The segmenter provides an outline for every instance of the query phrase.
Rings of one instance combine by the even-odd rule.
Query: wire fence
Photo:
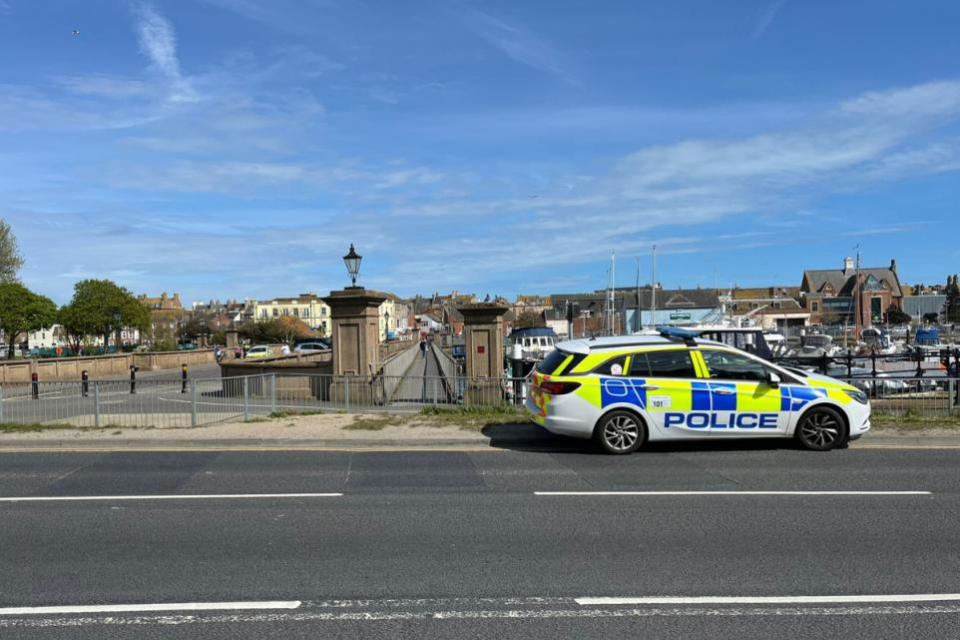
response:
[[[273,373],[229,378],[194,379],[187,381],[162,380],[16,383],[0,384],[0,423],[54,425],[82,427],[152,427],[159,428],[194,427],[225,422],[248,421],[271,415],[319,412],[363,413],[378,412],[415,412],[427,407],[506,407],[522,405],[527,396],[529,378],[468,378],[461,376],[344,376]],[[859,375],[837,376],[869,394],[874,412],[897,416],[943,417],[960,414],[960,377],[942,375],[936,376]]]

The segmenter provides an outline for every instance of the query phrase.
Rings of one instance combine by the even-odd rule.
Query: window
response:
[[[547,374],[555,373],[560,366],[566,359],[569,353],[559,350],[554,350],[541,361],[537,366],[537,370],[542,373]]]
[[[811,309],[814,313],[819,311],[819,302],[813,301],[811,304]]]
[[[707,365],[711,378],[730,380],[741,380],[761,382],[767,380],[767,370],[762,364],[744,355],[733,352],[714,350],[703,350],[702,354]]]
[[[626,356],[619,356],[606,361],[601,365],[594,369],[593,373],[603,375],[610,375],[617,376],[624,375]]]
[[[674,349],[662,351],[655,351],[633,354],[630,371],[630,376],[661,378],[696,378],[696,372],[688,351],[684,349]]]

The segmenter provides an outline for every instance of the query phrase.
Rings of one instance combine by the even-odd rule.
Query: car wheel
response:
[[[829,407],[816,407],[803,415],[797,427],[796,436],[802,446],[809,450],[824,451],[840,447],[844,441],[846,434],[846,430],[843,419],[837,411]]]
[[[646,429],[641,419],[636,415],[628,411],[613,411],[603,417],[595,429],[594,437],[600,448],[607,453],[620,455],[632,453],[640,447],[646,437]]]

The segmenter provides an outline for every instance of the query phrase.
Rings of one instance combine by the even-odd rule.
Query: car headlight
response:
[[[858,389],[844,389],[845,393],[850,397],[856,401],[860,403],[865,405],[869,403],[869,399],[867,394],[865,392]]]

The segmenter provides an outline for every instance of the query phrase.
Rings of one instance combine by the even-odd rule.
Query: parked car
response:
[[[273,355],[271,347],[264,345],[256,345],[248,349],[246,353],[246,359],[259,359],[268,358]]]
[[[316,341],[306,342],[296,345],[294,352],[300,354],[304,354],[315,353],[330,350],[331,346],[329,342],[318,338]]]

